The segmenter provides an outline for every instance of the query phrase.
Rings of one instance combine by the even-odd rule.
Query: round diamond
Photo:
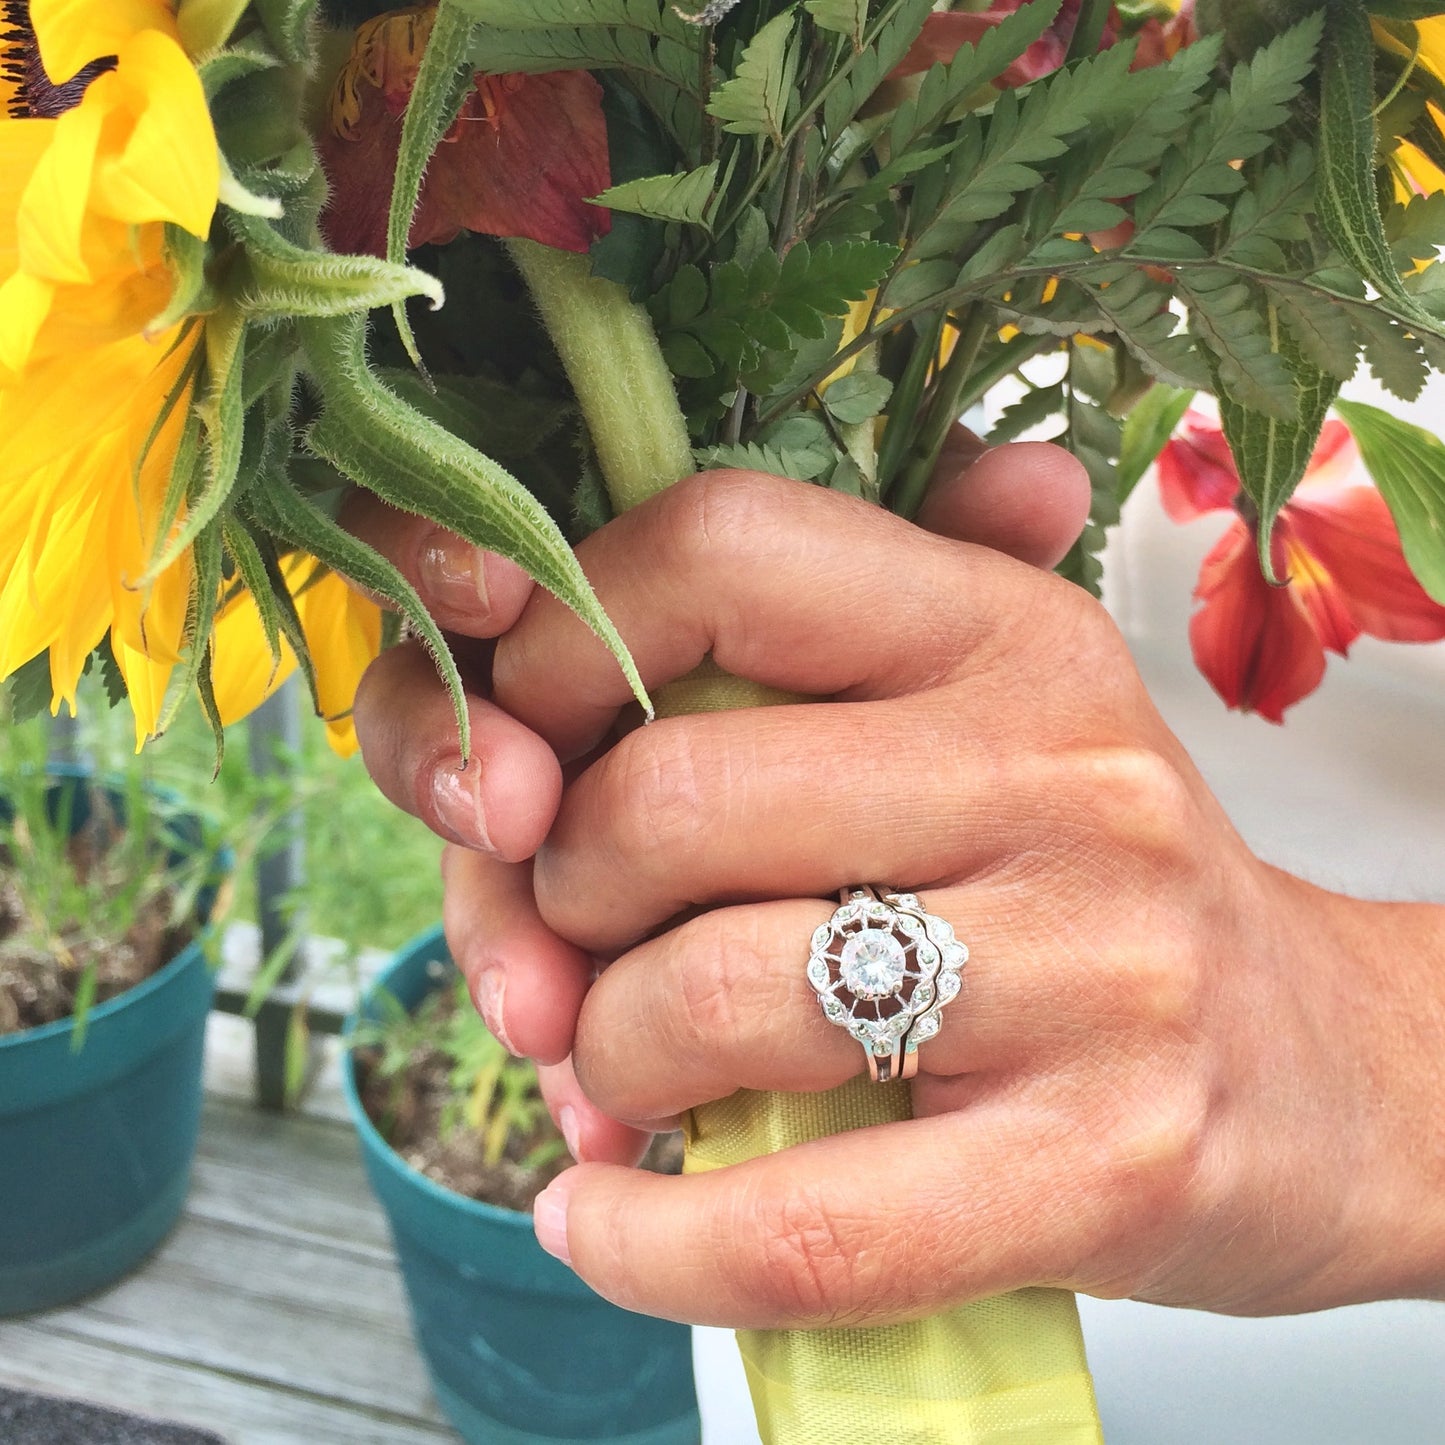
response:
[[[958,973],[946,972],[938,979],[938,986],[940,997],[946,1002],[954,998],[960,990],[961,982]]]
[[[857,933],[844,944],[840,960],[841,983],[859,999],[879,999],[897,991],[905,974],[907,963],[904,949],[890,933],[876,928]]]
[[[810,962],[808,970],[808,977],[817,989],[822,990],[828,987],[830,980],[830,972],[827,960],[822,957],[815,956]]]
[[[966,947],[961,944],[954,943],[944,948],[944,963],[945,967],[957,969],[962,967],[968,961],[968,952]]]
[[[918,1020],[910,1036],[911,1040],[920,1042],[932,1037],[939,1031],[940,1021],[936,1014],[926,1015]]]

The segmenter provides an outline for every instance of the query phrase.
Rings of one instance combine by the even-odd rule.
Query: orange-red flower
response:
[[[1228,705],[1282,723],[1284,711],[1316,688],[1324,675],[1326,649],[1344,655],[1361,632],[1393,642],[1445,639],[1445,609],[1426,594],[1404,560],[1397,528],[1379,491],[1350,477],[1357,464],[1356,444],[1342,421],[1327,421],[1301,486],[1278,515],[1271,544],[1274,566],[1284,585],[1271,586],[1260,573],[1255,528],[1240,514],[1202,563],[1194,595],[1201,604],[1191,619],[1190,638],[1196,664]],[[1240,484],[1221,429],[1193,410],[1159,456],[1158,473],[1165,510],[1175,521],[1187,521],[1211,511],[1239,506]]]
[[[984,34],[1020,8],[1024,0],[998,0],[990,8],[977,11],[936,12],[927,17],[917,38],[892,74],[897,78],[917,74],[937,63],[949,63],[963,44],[976,44]],[[1082,0],[1064,0],[1050,27],[993,82],[1000,89],[1014,88],[1052,73],[1064,65],[1082,6]],[[1100,42],[1101,49],[1113,44],[1118,34],[1117,17],[1112,9]]]
[[[610,227],[610,212],[586,200],[610,186],[610,163],[600,84],[584,70],[534,75],[476,75],[473,89],[429,165],[409,237],[409,246],[453,239],[462,229],[503,237],[524,237],[561,249],[583,252]],[[328,242],[337,252],[385,254],[391,178],[395,170],[404,113],[433,22],[435,6],[424,4],[386,13],[361,26],[332,91],[328,126],[320,141],[322,163],[332,189],[321,223]]]

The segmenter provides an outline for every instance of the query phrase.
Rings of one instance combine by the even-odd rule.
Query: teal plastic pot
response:
[[[469,1445],[555,1445],[559,1442],[607,1441],[625,1445],[695,1445],[701,1436],[688,1327],[627,1312],[601,1298],[536,1243],[530,1215],[483,1204],[446,1190],[406,1164],[377,1132],[360,1103],[350,1062],[343,1071],[347,1100],[358,1131],[371,1184],[386,1211],[408,1294],[414,1327],[439,1403]],[[400,952],[376,982],[411,1010],[454,970],[439,928],[418,937]],[[377,1017],[372,994],[361,1005],[364,1017]]]
[[[185,1200],[201,1115],[204,1031],[213,991],[213,979],[199,943],[194,943],[140,985],[91,1010],[82,1047],[74,1051],[71,1020],[0,1037],[0,1317],[47,1308],[82,1297],[124,1276],[156,1247],[173,1226]]]

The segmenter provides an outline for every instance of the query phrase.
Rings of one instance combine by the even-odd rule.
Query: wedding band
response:
[[[827,1019],[848,1031],[864,1047],[873,1082],[912,1078],[917,1072],[919,1045],[939,1032],[941,1009],[961,991],[960,971],[968,958],[968,948],[956,938],[952,924],[926,911],[916,895],[865,885],[840,890],[840,907],[813,933],[807,975]]]

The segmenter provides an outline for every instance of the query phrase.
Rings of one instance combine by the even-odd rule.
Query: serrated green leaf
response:
[[[715,161],[685,173],[643,177],[611,187],[592,199],[593,203],[616,210],[661,220],[706,225],[717,182],[719,163]]]
[[[1207,347],[1218,374],[1217,394],[1232,405],[1285,422],[1301,420],[1299,389],[1283,357],[1289,347],[1272,304],[1262,314],[1252,290],[1229,272],[1203,269],[1179,278],[1178,289],[1188,304],[1191,328]]]
[[[1348,314],[1340,307],[1297,287],[1267,283],[1265,289],[1278,312],[1279,318],[1304,357],[1314,366],[1343,382],[1348,381],[1356,370],[1359,344]]]
[[[1376,380],[1390,392],[1406,401],[1414,401],[1423,391],[1429,369],[1419,341],[1394,319],[1381,313],[1368,304],[1351,308],[1350,316],[1362,345],[1364,358]]]
[[[861,49],[868,16],[868,0],[803,0],[803,7],[812,17],[819,28],[847,36],[857,48]]]
[[[1445,606],[1445,444],[1436,436],[1379,408],[1359,402],[1340,402],[1335,407],[1354,435],[1366,468],[1384,497],[1399,530],[1405,558],[1424,589],[1437,602]]]
[[[766,23],[750,40],[732,78],[719,85],[712,93],[707,108],[709,114],[723,122],[728,133],[769,135],[776,144],[781,144],[797,70],[798,54],[793,39],[795,20],[790,8]]]
[[[856,425],[875,417],[885,408],[892,391],[892,382],[875,372],[856,370],[829,384],[822,394],[823,405],[833,418],[844,425]]]
[[[1255,506],[1258,517],[1256,533],[1261,570],[1268,581],[1277,583],[1271,548],[1274,522],[1306,471],[1326,415],[1339,390],[1339,380],[1309,363],[1280,323],[1273,307],[1269,308],[1270,339],[1294,389],[1294,413],[1292,417],[1266,413],[1242,404],[1226,387],[1216,386],[1221,421],[1243,488]]]
[[[7,721],[14,726],[41,715],[49,709],[53,694],[48,651],[43,651],[10,673],[5,682]]]
[[[1066,403],[1066,396],[1063,382],[1052,385],[1035,387],[1028,390],[1019,398],[1004,408],[986,438],[991,447],[1016,440],[1022,435],[1062,412]]]
[[[733,469],[751,470],[807,482],[815,481],[826,473],[837,461],[837,451],[783,448],[757,443],[712,446],[695,452],[698,470]]]
[[[1386,239],[1374,181],[1377,143],[1373,61],[1374,47],[1365,6],[1358,0],[1332,0],[1324,12],[1319,129],[1321,162],[1317,178],[1317,207],[1319,218],[1335,247],[1374,285],[1413,312],[1415,305],[1402,285]]]

